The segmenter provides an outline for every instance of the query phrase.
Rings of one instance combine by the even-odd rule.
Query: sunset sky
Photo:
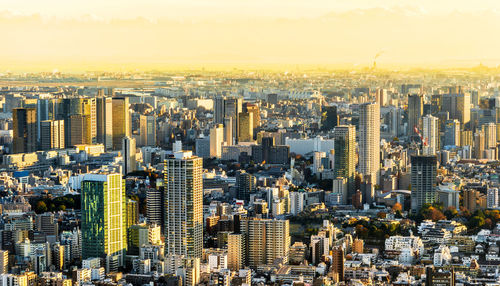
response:
[[[162,67],[172,65],[271,65],[275,64],[306,65],[369,65],[377,53],[382,53],[377,60],[378,65],[447,66],[471,66],[481,63],[493,66],[500,64],[500,3],[496,0],[463,1],[441,0],[384,0],[238,0],[132,0],[75,0],[71,1],[51,0],[0,0],[0,70],[41,69],[77,69],[137,66]]]

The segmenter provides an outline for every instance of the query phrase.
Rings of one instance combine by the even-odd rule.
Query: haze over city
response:
[[[21,1],[7,0],[0,7],[0,32],[3,38],[0,68],[12,70],[80,70],[106,68],[117,70],[129,68],[166,68],[170,65],[183,66],[267,66],[300,65],[355,68],[371,65],[377,53],[379,67],[469,67],[481,64],[496,67],[500,62],[496,53],[500,48],[500,16],[496,1],[354,1],[299,0],[285,1],[229,1],[225,0],[205,1],[115,1],[34,1]]]

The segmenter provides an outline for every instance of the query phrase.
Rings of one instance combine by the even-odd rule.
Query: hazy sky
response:
[[[10,69],[90,67],[136,64],[157,66],[177,64],[201,65],[206,64],[370,64],[377,53],[383,52],[377,61],[379,65],[389,64],[436,65],[474,65],[479,63],[492,64],[500,63],[500,2],[496,0],[324,0],[87,0],[0,0],[0,70]]]

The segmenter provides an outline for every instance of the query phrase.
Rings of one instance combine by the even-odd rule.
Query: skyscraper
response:
[[[120,150],[122,147],[122,141],[123,137],[127,136],[131,136],[131,120],[129,112],[129,99],[126,97],[112,97],[112,123],[113,129],[112,134],[113,150]]]
[[[166,255],[184,255],[185,258],[201,258],[202,254],[203,240],[203,208],[202,198],[203,194],[202,179],[202,158],[194,156],[188,151],[174,152],[174,156],[165,160],[164,176],[165,194],[165,221]]]
[[[140,118],[140,145],[143,146],[156,146],[156,117],[153,115],[141,115]]]
[[[253,113],[245,112],[243,112],[239,114],[238,121],[238,142],[248,142],[253,141]]]
[[[260,121],[261,119],[260,114],[260,110],[259,105],[247,102],[247,103],[244,104],[244,111],[252,114],[252,117],[253,129],[258,128],[260,125]]]
[[[485,149],[485,136],[484,131],[480,130],[478,130],[474,135],[474,155],[476,159],[482,159],[483,157],[483,153]]]
[[[442,95],[441,104],[441,110],[449,112],[449,118],[459,120],[461,124],[467,125],[470,121],[470,115],[471,103],[470,94],[460,93],[462,94],[446,94]]]
[[[496,148],[497,144],[497,136],[496,131],[497,133],[497,127],[495,123],[491,123],[483,124],[482,126],[482,130],[484,134],[485,149]]]
[[[245,172],[244,170],[237,172],[236,176],[237,198],[241,200],[244,200],[249,201],[250,199],[250,194],[254,192],[255,190],[256,184],[256,180],[255,176]]]
[[[413,213],[417,213],[425,203],[431,204],[435,202],[437,194],[436,193],[437,161],[437,156],[411,156],[411,209]]]
[[[124,174],[127,174],[132,172],[136,170],[137,169],[136,158],[136,143],[135,139],[127,136],[122,138],[122,146],[123,166],[123,170]]]
[[[408,95],[408,135],[411,136],[415,136],[416,134],[414,129],[416,126],[419,130],[421,128],[420,123],[421,118],[423,114],[423,96],[418,94],[414,94],[412,95]]]
[[[356,166],[355,157],[355,132],[356,134],[355,126],[351,125],[342,125],[336,126],[333,130],[334,146],[334,174],[335,178],[342,177],[347,180],[347,198],[349,198],[355,193],[355,164]]]
[[[163,210],[164,192],[162,186],[161,189],[149,188],[146,194],[146,214],[147,220],[149,224],[154,224],[159,225],[163,227],[164,226],[163,221],[163,217],[164,215]]]
[[[337,112],[337,106],[322,106],[321,123],[321,130],[327,131],[332,129],[333,128],[338,125],[339,118]]]
[[[65,149],[64,134],[64,120],[44,120],[41,123],[40,133],[41,132],[40,139],[41,137],[40,144],[41,150],[61,149]]]
[[[67,146],[73,146],[81,144],[92,144],[91,130],[89,115],[76,114],[74,115],[70,115],[68,120],[65,122],[69,123],[64,125],[69,129],[69,142],[65,142]]]
[[[344,279],[344,262],[345,260],[344,255],[344,251],[342,247],[337,247],[333,249],[332,254],[332,262],[331,269],[333,273],[338,274],[338,281],[343,281]]]
[[[94,257],[106,258],[108,271],[115,269],[120,266],[123,266],[127,240],[125,225],[126,221],[125,186],[120,174],[114,173],[109,174],[86,174],[83,179],[82,184],[81,213],[82,211],[82,255],[83,259]]]
[[[97,129],[97,142],[104,144],[105,148],[108,150],[112,148],[113,140],[112,134],[113,130],[113,111],[112,98],[108,97],[97,97],[96,100],[96,107]]]
[[[210,130],[210,157],[220,158],[222,153],[222,144],[224,140],[224,129],[222,125],[223,124],[218,124],[211,129]]]
[[[446,122],[444,135],[443,146],[460,146],[460,123],[459,121],[455,119],[456,120],[449,120]]]
[[[34,152],[38,149],[36,148],[37,142],[36,110],[35,108],[15,108],[12,110],[13,120],[13,140],[12,145],[13,153],[23,153]]]
[[[233,122],[233,118],[231,117],[227,117],[223,119],[224,123],[224,142],[225,142],[227,146],[229,146],[233,145]]]
[[[423,155],[435,155],[439,149],[439,145],[438,141],[439,137],[438,126],[439,122],[438,118],[431,115],[426,115],[423,119],[423,130],[422,135],[426,143],[423,149]]]
[[[243,234],[239,233],[239,229],[237,233],[232,233],[228,234],[228,268],[233,271],[237,271],[245,266],[245,243]]]
[[[359,135],[359,171],[363,176],[364,178],[371,177],[372,182],[376,184],[378,183],[380,174],[380,109],[378,103],[365,103],[360,106]]]

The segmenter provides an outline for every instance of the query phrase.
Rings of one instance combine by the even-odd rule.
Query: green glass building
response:
[[[106,267],[109,272],[123,265],[127,242],[126,221],[126,206],[125,185],[120,174],[112,173],[114,174],[88,174],[84,176],[81,190],[82,196],[81,200],[82,222],[82,255],[83,259],[94,257],[100,257],[106,259]]]
[[[355,192],[355,169],[356,163],[355,159],[356,151],[355,141],[356,131],[355,126],[351,125],[340,125],[335,127],[333,131],[334,145],[334,173],[335,177],[341,177],[347,179],[347,184],[348,193],[347,201]]]

